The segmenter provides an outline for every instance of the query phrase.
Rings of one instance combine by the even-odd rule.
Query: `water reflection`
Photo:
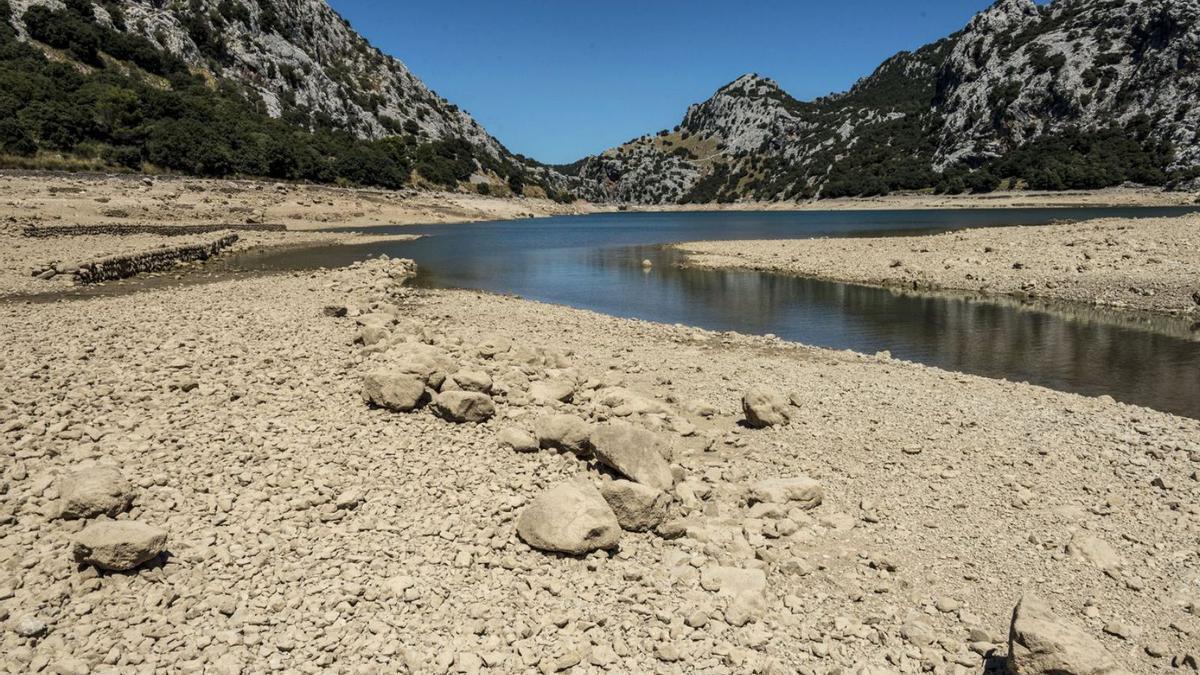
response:
[[[417,241],[256,253],[228,257],[205,269],[217,279],[230,272],[308,269],[339,266],[380,254],[415,258],[420,267],[419,286],[482,289],[632,318],[757,334],[769,333],[806,344],[871,353],[888,349],[896,357],[954,370],[1032,383],[1091,395],[1108,394],[1118,399],[1200,419],[1200,340],[1185,322],[1167,317],[1140,317],[1072,305],[1038,305],[1009,299],[906,292],[744,271],[711,271],[679,267],[677,255],[662,243],[694,240],[882,235],[1111,216],[1129,217],[1175,215],[1190,209],[1028,209],[988,211],[608,214],[598,216],[419,227],[396,227],[394,231],[428,235]],[[644,257],[655,263],[648,272],[641,267]],[[138,280],[126,289],[156,282]]]

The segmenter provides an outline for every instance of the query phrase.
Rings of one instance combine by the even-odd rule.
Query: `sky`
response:
[[[568,163],[644,134],[678,125],[690,104],[699,102],[742,74],[754,72],[776,80],[792,96],[804,100],[844,90],[896,52],[916,48],[957,31],[993,0],[747,0],[718,2],[713,0],[440,0],[432,2],[393,2],[377,0],[329,0],[330,4],[374,45],[403,62],[432,89],[469,112],[510,150],[547,163]]]

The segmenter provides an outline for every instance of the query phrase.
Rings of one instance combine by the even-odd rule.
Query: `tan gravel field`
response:
[[[1186,672],[1200,655],[1200,422],[1135,407],[873,357],[757,338],[626,320],[505,297],[402,289],[403,264],[377,261],[346,270],[248,279],[87,301],[0,307],[0,661],[8,672],[366,672],[968,673],[1003,664],[1012,609],[1023,594],[1038,593],[1061,619],[1045,630],[1074,630],[1095,646],[1086,658],[1137,673]],[[579,477],[610,492],[616,477],[598,430],[626,421],[662,444],[644,461],[670,462],[665,519],[649,532],[608,532],[617,547],[577,557],[549,554],[526,545],[525,514],[565,478]],[[163,552],[125,573],[96,569],[99,518],[60,519],[80,491],[73,473],[98,462],[115,466],[129,483],[103,496],[118,521],[141,522],[151,535],[122,555]],[[361,397],[367,373],[410,373],[421,364],[435,403],[406,413],[368,407]],[[544,428],[549,415],[575,415],[597,454],[522,447],[521,438],[566,439]],[[783,395],[775,411],[791,422],[758,430],[743,426],[743,393],[763,385]],[[487,398],[495,414],[481,423],[457,424],[435,416],[471,396]],[[811,477],[802,499],[761,481]]]

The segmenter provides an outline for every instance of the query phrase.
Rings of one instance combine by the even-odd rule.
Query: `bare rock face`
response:
[[[99,465],[74,472],[63,479],[60,489],[62,498],[60,516],[67,519],[90,518],[102,515],[114,517],[130,508],[135,496],[134,487],[116,467]]]
[[[666,491],[672,489],[674,480],[661,448],[665,443],[653,432],[622,422],[600,424],[592,435],[595,457],[600,463],[637,482],[657,490]]]
[[[590,456],[593,446],[591,438],[592,430],[591,426],[581,418],[573,415],[561,414],[539,417],[534,424],[535,433],[542,448],[570,451],[579,456]]]
[[[805,476],[799,476],[791,478],[778,478],[764,480],[754,484],[749,489],[748,501],[752,504],[759,503],[795,506],[805,510],[810,510],[820,505],[823,500],[823,490],[818,482]]]
[[[670,496],[664,492],[632,481],[618,480],[605,483],[600,488],[601,493],[615,514],[621,528],[628,531],[641,532],[648,531],[656,527],[665,519],[670,501]]]
[[[788,424],[791,419],[791,414],[789,400],[783,393],[773,388],[762,385],[758,385],[751,388],[744,394],[742,404],[748,425],[754,428],[763,428]]]
[[[427,400],[425,382],[419,377],[413,374],[388,370],[379,370],[369,374],[364,378],[362,396],[367,403],[396,412],[409,412],[422,406]]]
[[[483,423],[495,415],[495,407],[491,398],[484,394],[476,392],[460,391],[449,391],[441,393],[434,397],[432,405],[435,414],[448,421],[458,423]]]
[[[507,448],[519,452],[534,452],[539,449],[538,440],[524,430],[513,427],[506,427],[500,431],[497,437],[497,441],[501,448]]]
[[[1038,597],[1026,593],[1014,608],[1009,637],[1009,664],[1013,675],[1102,675],[1123,672],[1107,653],[1099,642],[1076,627],[1065,622],[1053,613],[1048,605]]]
[[[539,496],[520,516],[517,523],[517,532],[521,539],[535,549],[579,555],[597,550],[615,548],[619,541],[622,529],[613,510],[593,484],[585,478],[580,477],[563,482]]]
[[[75,537],[73,548],[74,559],[78,562],[92,565],[101,569],[115,571],[125,571],[130,570],[160,555],[166,549],[167,533],[161,529],[133,521],[100,521],[88,526]]]

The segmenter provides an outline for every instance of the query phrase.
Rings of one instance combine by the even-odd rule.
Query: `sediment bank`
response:
[[[1200,213],[1173,218],[1135,219],[1107,219],[1042,226],[977,228],[932,236],[697,242],[676,245],[687,254],[686,265],[708,268],[741,268],[879,286],[932,290],[954,290],[1090,304],[1122,309],[1190,316],[1200,311]]]

